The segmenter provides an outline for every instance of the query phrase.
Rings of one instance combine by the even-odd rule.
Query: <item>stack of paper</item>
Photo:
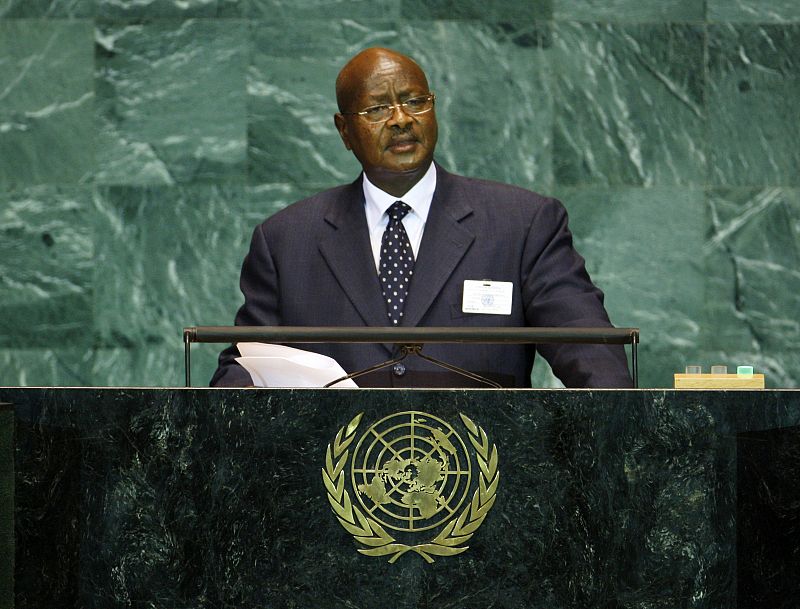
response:
[[[250,342],[237,344],[241,356],[235,360],[249,372],[256,387],[283,387],[302,388],[321,387],[347,374],[335,360],[323,355],[281,345]],[[335,388],[357,388],[356,384],[351,378],[336,384]]]

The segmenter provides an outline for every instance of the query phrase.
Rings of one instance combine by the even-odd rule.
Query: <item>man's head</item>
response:
[[[409,100],[430,94],[426,76],[418,64],[408,57],[386,48],[370,48],[359,53],[344,66],[336,80],[336,92],[339,111],[334,118],[336,126],[347,149],[353,152],[371,181],[377,186],[395,196],[401,197],[424,175],[431,163],[438,135],[438,130],[434,108],[418,115],[399,106]],[[379,122],[357,113],[378,105],[393,106],[390,117]]]

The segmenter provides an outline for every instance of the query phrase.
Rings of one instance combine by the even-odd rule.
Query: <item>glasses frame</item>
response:
[[[366,108],[361,111],[351,112],[341,112],[342,115],[349,115],[360,116],[370,124],[379,124],[388,121],[393,115],[395,109],[399,109],[408,116],[413,117],[425,114],[434,109],[436,97],[434,93],[427,93],[429,94],[415,96],[402,102],[387,104],[377,104]],[[431,103],[431,107],[419,112],[413,113],[408,109],[407,105],[410,101],[425,98],[429,99]],[[386,118],[375,121],[369,120],[367,116],[370,110],[381,107],[385,107],[393,110]]]

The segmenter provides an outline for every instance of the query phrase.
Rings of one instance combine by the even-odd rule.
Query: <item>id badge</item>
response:
[[[500,315],[510,315],[512,306],[513,283],[487,280],[465,280],[463,289],[462,312],[469,313]]]

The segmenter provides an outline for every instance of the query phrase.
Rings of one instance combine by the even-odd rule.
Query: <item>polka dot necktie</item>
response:
[[[402,201],[397,201],[388,208],[389,222],[382,237],[379,275],[382,291],[387,307],[387,314],[392,326],[398,325],[403,316],[403,308],[414,266],[414,257],[412,248],[402,220],[412,208]]]

